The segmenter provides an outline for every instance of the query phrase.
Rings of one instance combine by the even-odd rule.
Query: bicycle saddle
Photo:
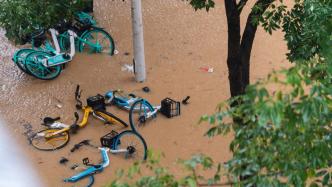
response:
[[[48,126],[56,121],[60,120],[60,117],[53,118],[49,117],[45,117],[43,120],[43,121],[42,125],[47,126]]]

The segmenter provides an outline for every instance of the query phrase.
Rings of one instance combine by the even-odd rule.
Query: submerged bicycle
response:
[[[124,121],[112,114],[106,111],[105,106],[102,105],[102,100],[100,100],[100,96],[95,96],[87,98],[87,105],[85,106],[82,105],[82,101],[80,99],[80,94],[81,92],[78,85],[75,92],[75,98],[77,102],[76,107],[83,111],[83,117],[81,122],[77,124],[79,117],[78,113],[75,111],[75,121],[72,125],[68,125],[60,123],[52,123],[46,126],[49,128],[47,128],[36,133],[30,140],[32,145],[36,148],[40,150],[46,151],[50,151],[59,149],[65,146],[69,141],[70,136],[68,132],[76,133],[79,129],[84,127],[87,125],[90,114],[108,124],[112,124],[113,125],[117,124],[124,128],[128,126]]]
[[[52,53],[43,51],[34,51],[29,53],[25,58],[24,62],[25,68],[29,73],[37,78],[44,80],[50,80],[55,78],[60,75],[60,74],[62,70],[62,65],[71,61],[73,58],[75,54],[75,49],[74,38],[76,37],[76,33],[70,30],[67,31],[70,35],[70,51],[69,53],[65,52],[58,52],[60,48],[58,42],[57,38],[56,36],[52,36],[54,43],[56,47],[56,52]],[[60,35],[59,34],[56,30],[55,33],[56,35]]]
[[[75,23],[64,21],[56,25],[55,28],[51,30],[53,44],[47,40],[44,29],[31,37],[32,41],[32,49],[22,49],[17,51],[12,58],[15,64],[24,72],[37,78],[44,80],[51,80],[59,76],[65,64],[72,60],[72,59],[75,54],[75,50],[78,48],[79,52],[86,51],[98,53],[106,53],[113,56],[115,48],[113,38],[102,28],[95,26],[96,22],[91,15],[81,12],[76,15]]]
[[[102,161],[101,163],[96,165],[85,163],[89,167],[83,171],[75,175],[68,178],[64,179],[64,182],[71,182],[73,183],[85,178],[89,177],[90,179],[88,187],[92,185],[94,181],[94,174],[102,172],[104,168],[109,167],[110,161],[108,156],[108,152],[115,154],[124,154],[126,159],[132,159],[138,161],[146,160],[147,156],[147,146],[145,141],[143,137],[133,131],[124,131],[117,135],[114,140],[112,146],[109,148],[103,147],[99,149],[101,153]]]
[[[28,37],[32,44],[32,48],[25,48],[17,50],[14,54],[12,60],[18,67],[21,71],[30,75],[33,75],[26,69],[25,64],[25,60],[27,56],[31,53],[36,51],[40,51],[52,54],[59,54],[60,52],[60,48],[57,41],[56,36],[57,31],[56,30],[51,28],[49,31],[51,35],[52,39],[52,43],[48,40],[46,35],[47,33],[46,31],[42,29],[34,33],[30,36]]]
[[[115,105],[120,108],[123,109],[130,111],[131,107],[134,103],[142,98],[136,96],[135,94],[131,93],[126,93],[122,90],[119,89],[115,90],[111,90],[105,93],[106,104],[111,105]],[[159,110],[162,107],[160,106],[151,106],[155,109]],[[139,109],[140,108],[135,108],[134,111],[138,111]]]
[[[115,46],[114,41],[110,34],[103,29],[95,25],[95,21],[88,18],[83,19],[78,20],[80,21],[75,21],[74,23],[70,22],[64,20],[57,28],[60,32],[59,39],[59,43],[61,50],[68,50],[70,45],[69,40],[69,33],[66,31],[69,29],[75,32],[78,35],[75,39],[75,45],[76,49],[80,52],[99,53],[105,53],[103,54],[113,55],[115,50]]]
[[[138,97],[134,94],[131,93],[129,94],[121,90],[111,90],[105,93],[106,104],[111,105],[115,105],[118,107],[129,111],[129,120],[131,128],[137,132],[139,132],[141,127],[144,127],[146,122],[150,119],[156,118],[158,110],[167,117],[170,118],[175,116],[180,115],[180,103],[172,99],[168,98],[163,99],[160,106],[154,106],[145,99]]]

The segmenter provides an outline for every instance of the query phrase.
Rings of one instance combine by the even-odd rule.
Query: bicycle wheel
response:
[[[59,45],[61,50],[62,51],[67,51],[71,48],[70,47],[69,35],[67,31],[63,33],[58,36]]]
[[[34,51],[36,52],[32,52],[28,55],[27,56],[25,60],[25,67],[28,72],[35,77],[39,79],[46,80],[50,80],[54,79],[60,75],[61,71],[61,65],[54,66],[50,67],[45,67],[42,63],[43,60],[47,60],[45,59],[52,56],[52,55],[46,52],[40,51]]]
[[[95,28],[93,29],[88,31],[84,34],[82,36],[82,40],[79,45],[79,51],[82,52],[84,51],[92,53],[103,53],[111,55],[115,54],[114,53],[115,48],[113,39],[107,32],[102,29],[99,29]]]
[[[148,112],[152,112],[153,111],[153,107],[145,101],[142,99],[140,99],[133,103],[133,104],[130,109],[129,114],[129,119],[130,125],[133,130],[137,132],[139,132],[139,129],[143,127],[144,126],[147,119],[147,116]]]
[[[24,61],[25,63],[25,58],[26,58],[29,53],[30,55],[30,53],[35,51],[35,50],[27,48],[23,48],[25,49],[21,49],[15,52],[12,59],[16,65],[17,65],[19,69],[25,73],[32,75],[26,70],[25,66]]]
[[[145,141],[143,137],[139,134],[133,131],[129,130],[128,131],[124,131],[119,134],[114,142],[113,147],[116,150],[125,149],[128,151],[125,155],[126,158],[136,160],[146,160],[147,156],[147,146]]]
[[[45,129],[36,133],[30,140],[32,145],[39,150],[47,151],[51,151],[59,149],[63,147],[68,143],[70,138],[68,132],[66,131],[59,134],[55,135],[50,138],[45,138],[45,135],[50,133],[54,133],[60,130],[61,129]]]
[[[68,32],[67,31],[63,33],[58,36],[59,45],[62,52],[63,51],[69,52],[70,50],[70,37]],[[78,42],[75,37],[75,47],[77,47],[77,42]]]
[[[115,124],[113,125],[117,124],[125,127],[128,127],[128,124],[116,116],[106,111],[97,111],[95,112],[96,114],[97,115],[104,119],[111,124]]]

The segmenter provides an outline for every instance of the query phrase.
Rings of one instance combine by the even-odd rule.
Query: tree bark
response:
[[[242,75],[242,71],[240,65],[240,60],[239,56],[240,52],[240,43],[241,39],[240,30],[240,16],[239,12],[237,8],[236,0],[225,0],[225,7],[227,19],[228,31],[228,49],[227,64],[229,72],[229,77],[231,97],[237,96],[243,94]]]
[[[257,29],[258,24],[252,22],[254,19],[261,16],[266,10],[275,0],[257,0],[254,6],[260,6],[262,11],[256,12],[251,12],[248,16],[244,32],[243,31],[243,36],[241,39],[240,22],[240,15],[244,5],[246,4],[247,0],[241,0],[237,5],[236,0],[225,0],[225,6],[227,19],[228,31],[228,51],[227,62],[229,73],[229,78],[231,97],[238,96],[244,94],[246,88],[250,83],[250,58],[253,44]]]
[[[249,14],[243,34],[240,47],[240,54],[239,52],[240,60],[240,66],[242,69],[242,83],[244,87],[244,90],[250,83],[250,60],[252,48],[255,36],[257,30],[258,24],[253,23],[253,19],[262,16],[262,15],[271,4],[274,0],[258,0],[255,5],[256,6],[262,5],[261,6],[262,8],[260,12],[252,12]]]
[[[228,53],[227,62],[229,73],[229,81],[230,85],[231,97],[238,96],[244,94],[246,88],[250,83],[250,59],[252,48],[258,25],[258,24],[253,23],[253,19],[262,15],[274,0],[257,0],[254,6],[261,6],[261,11],[257,12],[251,12],[248,16],[242,39],[241,40],[240,21],[240,15],[244,5],[247,3],[247,0],[240,0],[237,5],[236,0],[225,0],[225,6],[227,19],[228,29]],[[240,177],[240,181],[244,181],[252,177],[254,175],[245,175]],[[239,124],[244,125],[242,118],[234,118],[233,121]],[[235,106],[239,104],[240,100],[236,100],[230,105]],[[246,167],[244,164],[243,168],[245,171]]]

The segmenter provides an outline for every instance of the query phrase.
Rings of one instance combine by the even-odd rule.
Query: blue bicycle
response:
[[[134,131],[139,132],[139,129],[144,126],[147,120],[150,119],[154,118],[157,116],[157,112],[161,109],[161,106],[154,106],[151,104],[145,99],[138,97],[137,97],[133,94],[127,94],[125,93],[121,90],[117,90],[113,91],[109,91],[105,94],[106,102],[107,103],[111,105],[115,105],[120,108],[122,108],[129,111],[129,120],[131,127]]]
[[[133,131],[129,131],[124,131],[119,134],[115,136],[115,139],[110,147],[105,147],[99,148],[101,152],[102,162],[96,165],[87,164],[88,168],[81,172],[71,177],[64,179],[65,182],[76,182],[84,178],[89,177],[90,181],[88,186],[90,186],[94,183],[93,175],[102,172],[105,167],[109,166],[110,160],[109,162],[108,152],[115,154],[123,153],[126,159],[131,159],[137,161],[141,161],[146,160],[147,156],[147,146],[145,141],[142,136],[137,133]]]

